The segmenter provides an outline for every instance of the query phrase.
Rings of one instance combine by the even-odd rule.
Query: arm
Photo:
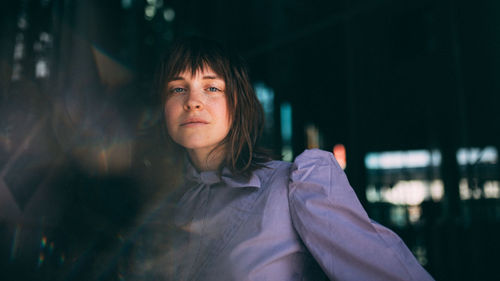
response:
[[[332,153],[318,150],[309,150],[298,156],[292,168],[289,189],[290,210],[295,229],[312,255],[331,280],[433,280],[431,276],[424,270],[404,243],[397,235],[388,229],[371,221],[362,207],[354,192],[350,186],[344,173],[335,160]]]

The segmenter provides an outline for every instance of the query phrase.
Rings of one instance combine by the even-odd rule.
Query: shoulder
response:
[[[290,181],[289,186],[291,197],[300,197],[302,200],[306,197],[312,196],[313,197],[319,196],[331,200],[339,196],[353,193],[346,176],[344,172],[335,159],[333,153],[317,149],[313,149],[305,151],[296,158],[290,170]]]
[[[337,171],[338,169],[342,170],[335,159],[333,153],[326,151],[318,149],[309,149],[297,156],[293,164],[293,169],[301,169],[309,167],[318,166],[330,166]]]
[[[284,161],[273,160],[265,163],[265,167],[259,169],[253,172],[261,179],[262,184],[263,183],[271,181],[281,178],[285,178],[292,181],[300,180],[304,180],[306,175],[307,178],[316,177],[324,177],[333,174],[344,177],[344,172],[335,159],[333,153],[318,149],[308,149],[298,155],[293,163]]]
[[[304,180],[310,178],[319,177],[323,178],[333,176],[346,177],[342,169],[337,162],[333,154],[333,153],[326,151],[318,149],[310,149],[305,151],[296,158],[291,169],[291,176],[292,180]]]

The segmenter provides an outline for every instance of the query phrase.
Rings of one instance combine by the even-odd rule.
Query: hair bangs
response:
[[[201,44],[199,45],[195,42],[191,42],[193,46],[176,46],[172,49],[170,65],[166,65],[164,70],[167,75],[166,83],[181,73],[190,71],[193,76],[198,72],[210,69],[214,71],[219,76],[225,80],[228,80],[228,70],[227,72],[228,64],[227,60],[222,54],[221,50],[217,50],[217,46],[208,46]]]

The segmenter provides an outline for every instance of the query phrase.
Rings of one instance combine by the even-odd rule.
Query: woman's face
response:
[[[228,111],[225,90],[225,81],[220,77],[210,68],[206,66],[205,70],[201,70],[192,75],[190,70],[181,73],[167,84],[166,90],[168,91],[164,111],[168,133],[175,142],[189,150],[193,150],[197,152],[208,153],[218,145],[228,134],[230,127],[230,119]]]

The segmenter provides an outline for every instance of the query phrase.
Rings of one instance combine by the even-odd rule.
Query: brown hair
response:
[[[226,152],[223,164],[236,174],[247,176],[254,170],[260,167],[266,162],[272,159],[269,153],[264,149],[257,147],[257,142],[261,136],[264,122],[263,108],[257,98],[250,81],[246,64],[240,56],[216,42],[208,39],[196,37],[178,39],[171,47],[162,60],[158,73],[156,87],[161,97],[161,104],[164,105],[168,96],[168,91],[165,90],[167,83],[182,72],[190,70],[193,75],[198,71],[209,67],[218,75],[224,79],[226,86],[225,90],[228,110],[231,118],[231,127],[227,136],[220,145],[226,145]]]

